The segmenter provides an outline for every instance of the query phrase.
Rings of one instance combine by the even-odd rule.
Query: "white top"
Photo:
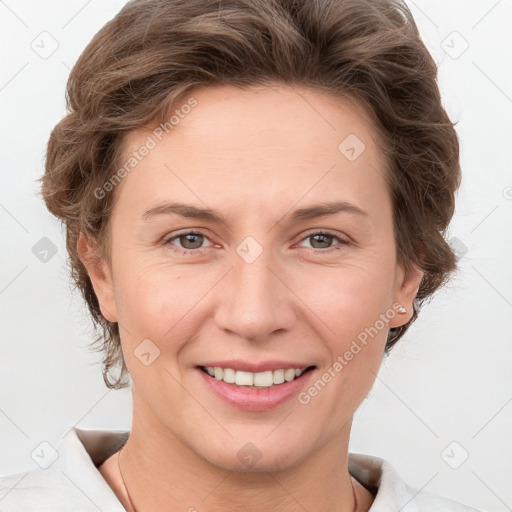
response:
[[[67,427],[56,448],[45,442],[38,446],[31,456],[41,466],[28,471],[0,477],[0,511],[5,512],[70,512],[74,511],[87,512],[125,512],[124,508],[111,488],[98,470],[103,461],[121,448],[128,438],[130,431],[90,430]],[[376,496],[369,512],[416,512],[420,511],[431,512],[449,511],[458,512],[480,512],[473,508],[423,491],[418,491],[408,486],[389,463],[380,458],[359,454],[349,453],[349,473]]]

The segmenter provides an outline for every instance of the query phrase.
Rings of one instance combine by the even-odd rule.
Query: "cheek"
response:
[[[159,262],[129,261],[127,258],[123,264],[124,269],[118,273],[116,283],[116,300],[120,321],[125,327],[132,344],[141,339],[148,338],[160,341],[181,338],[183,331],[198,315],[190,315],[201,299],[215,283],[215,276],[210,276],[206,271],[200,272],[190,266],[182,266]]]
[[[307,305],[318,317],[314,324],[320,327],[317,332],[323,333],[324,348],[327,354],[323,378],[334,383],[330,390],[331,406],[344,415],[343,411],[352,410],[362,401],[372,386],[381,363],[388,332],[388,321],[397,313],[391,308],[393,289],[393,257],[386,258],[381,252],[382,257],[362,258],[358,264],[348,265],[342,268],[319,269],[302,278],[301,296],[308,297]]]
[[[370,390],[373,384],[381,362],[388,331],[388,323],[380,317],[390,309],[390,278],[378,266],[352,265],[351,267],[339,268],[310,273],[302,282],[302,293],[312,299],[307,304],[319,318],[315,320],[316,332],[320,333],[319,351],[324,354],[324,365],[320,370],[317,380],[299,396],[299,402],[317,407],[318,418],[324,413],[324,422],[333,432],[353,414]],[[328,279],[319,280],[322,274]]]
[[[196,285],[193,277],[184,278],[177,268],[144,267],[139,269],[135,265],[128,267],[134,271],[118,275],[117,297],[119,320],[124,358],[133,382],[149,403],[156,398],[151,391],[155,389],[167,389],[161,396],[180,395],[174,380],[168,374],[176,375],[175,360],[181,349],[197,330],[196,320],[198,315],[190,314],[203,293]]]
[[[298,294],[310,310],[314,312],[322,320],[331,336],[342,343],[355,337],[366,328],[373,326],[380,316],[390,308],[393,294],[393,270],[391,259],[388,264],[375,257],[338,267],[312,267],[310,272],[301,274],[295,281],[297,286]]]

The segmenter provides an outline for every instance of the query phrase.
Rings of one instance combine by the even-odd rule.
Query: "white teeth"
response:
[[[273,383],[273,372],[271,371],[264,371],[266,372],[262,372],[256,373],[254,374],[253,383],[254,386],[267,387],[272,385]]]
[[[293,369],[287,369],[284,373],[284,379],[288,382],[294,380],[295,376],[295,370]]]
[[[241,386],[268,387],[281,384],[285,382],[290,382],[301,375],[305,369],[280,369],[272,371],[266,371],[255,373],[243,371],[236,371],[230,368],[211,367],[205,367],[208,374],[218,380],[222,380],[227,383],[234,384]]]
[[[240,386],[242,385],[251,386],[253,385],[254,374],[249,372],[241,371],[236,371],[235,378],[235,383]]]
[[[235,370],[229,368],[225,368],[223,372],[223,380],[228,383],[235,383],[236,379],[236,374]]]
[[[278,369],[273,372],[273,383],[276,384],[280,384],[284,382],[285,381],[284,376],[284,372],[286,371],[282,369]]]

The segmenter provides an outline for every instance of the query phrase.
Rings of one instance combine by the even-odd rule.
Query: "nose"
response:
[[[284,332],[290,329],[297,320],[293,305],[295,296],[287,283],[286,274],[273,257],[270,250],[266,250],[254,261],[249,263],[235,253],[233,260],[233,267],[217,288],[215,319],[217,327],[250,341],[263,340],[272,334],[280,331]]]

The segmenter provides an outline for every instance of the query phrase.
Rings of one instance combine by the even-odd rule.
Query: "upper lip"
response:
[[[208,367],[213,367],[230,368],[236,371],[245,371],[255,373],[266,371],[272,371],[280,369],[303,369],[314,365],[293,361],[280,361],[274,360],[259,362],[251,362],[238,359],[237,360],[217,361],[208,361],[200,364],[197,366]]]

